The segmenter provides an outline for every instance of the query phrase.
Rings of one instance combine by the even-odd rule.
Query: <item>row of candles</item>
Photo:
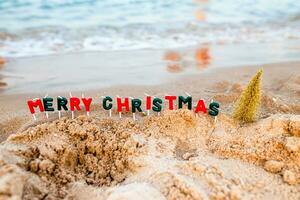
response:
[[[82,95],[82,100],[84,104],[86,113],[88,117],[90,114],[90,107],[92,100],[92,98],[85,98],[83,92]],[[146,93],[143,94],[146,96],[146,104],[145,109],[146,107],[146,113],[143,113],[148,116],[150,115],[151,105],[151,99],[157,97],[153,96],[152,96]],[[75,116],[75,107],[77,110],[81,110],[79,103],[77,105],[73,106],[70,107],[72,120]],[[29,108],[34,120],[36,121],[37,120],[33,106],[28,103]],[[45,115],[47,119],[49,118],[49,114],[47,110],[40,107],[41,112],[45,111]],[[118,111],[119,117],[121,120],[122,116],[122,107],[121,110],[118,106]],[[60,119],[62,116],[62,109],[58,109],[58,118]],[[109,117],[112,117],[112,110],[110,107],[108,110],[107,108]],[[136,113],[134,109],[132,113],[133,120],[136,120]],[[72,94],[70,91],[69,96],[70,94],[70,99],[79,99],[77,98],[72,96]],[[217,119],[217,114],[212,116],[214,116],[215,123]],[[121,100],[121,96],[117,95],[117,100]],[[189,93],[185,92],[188,97],[192,97]],[[125,107],[126,111],[129,111],[129,106]],[[103,99],[107,98],[107,96],[101,96],[102,100]],[[37,99],[33,99],[33,101],[40,101],[40,99],[36,98]],[[157,113],[158,117],[160,115],[160,111],[158,111]],[[48,94],[47,93],[44,98],[48,98]],[[63,100],[63,97],[59,96],[57,97]],[[134,98],[133,97],[129,97],[129,99],[133,100]],[[173,97],[175,96],[170,96],[166,95],[166,97]],[[173,110],[173,104],[172,106],[171,110],[172,108]],[[219,109],[219,106],[216,107]],[[212,104],[213,100],[211,100]],[[124,98],[127,99],[128,101],[128,98]],[[55,110],[50,110],[53,111]]]

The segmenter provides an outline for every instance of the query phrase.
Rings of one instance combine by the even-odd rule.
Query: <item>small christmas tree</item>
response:
[[[260,103],[261,99],[261,77],[263,72],[261,68],[257,73],[252,79],[242,93],[237,102],[233,113],[233,118],[236,120],[243,122],[252,122],[255,120]]]

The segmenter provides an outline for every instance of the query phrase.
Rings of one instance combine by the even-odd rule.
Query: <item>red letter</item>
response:
[[[129,100],[127,97],[124,99],[124,103],[121,102],[121,98],[117,98],[117,108],[118,112],[122,112],[122,107],[125,107],[125,109],[128,113],[129,111]]]
[[[173,101],[176,100],[176,96],[165,96],[165,99],[169,101],[169,110],[173,110],[174,108],[174,106]]]
[[[151,110],[151,96],[147,96],[146,99],[146,110]]]
[[[200,111],[204,113],[207,113],[207,110],[205,105],[204,100],[199,100],[196,107],[195,112],[196,113],[198,113]]]
[[[85,107],[86,112],[89,112],[90,111],[90,107],[92,100],[92,98],[82,98],[82,101]]]
[[[32,100],[27,101],[28,106],[32,115],[33,114],[35,113],[34,107],[39,107],[40,111],[40,112],[44,112],[44,108],[41,100],[39,99],[34,100],[36,101]]]
[[[76,109],[80,111],[81,109],[79,105],[80,103],[80,99],[76,97],[71,97],[70,100],[70,110],[73,111],[75,110],[75,106],[76,108]]]

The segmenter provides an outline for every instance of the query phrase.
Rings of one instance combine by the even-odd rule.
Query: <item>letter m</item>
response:
[[[43,112],[44,110],[44,108],[41,100],[39,99],[34,99],[36,100],[31,100],[27,101],[28,106],[31,113],[34,114],[35,112],[34,108],[37,107],[39,107],[40,112]]]

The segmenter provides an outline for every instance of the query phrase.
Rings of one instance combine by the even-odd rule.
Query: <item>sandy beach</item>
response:
[[[214,118],[203,114],[196,115],[188,110],[163,111],[160,117],[153,113],[149,116],[137,115],[138,121],[132,121],[132,114],[124,114],[121,121],[116,114],[111,118],[94,103],[89,117],[83,112],[76,112],[74,121],[70,117],[70,113],[63,113],[64,118],[59,120],[57,113],[51,113],[50,118],[46,120],[44,114],[37,115],[38,121],[34,122],[25,103],[28,98],[41,97],[45,94],[37,93],[10,94],[5,92],[0,95],[0,128],[1,132],[0,175],[0,197],[6,199],[169,199],[300,199],[300,62],[280,63],[220,68],[214,68],[195,75],[186,74],[159,84],[147,85],[126,85],[102,88],[84,91],[85,95],[100,99],[101,95],[142,97],[145,92],[158,97],[167,94],[181,95],[187,92],[197,98],[213,99],[221,104],[221,113],[214,123]],[[260,67],[264,69],[261,108],[256,122],[242,125],[234,121],[231,116],[233,105],[250,79]],[[50,95],[68,95],[69,91],[48,93]],[[82,91],[72,92],[80,96]]]
[[[154,0],[122,1],[118,0],[94,1],[87,0],[47,1],[28,0],[24,1],[0,1],[0,200],[207,200],[300,200],[300,0],[275,0],[270,1],[254,0],[233,1],[229,0]]]

